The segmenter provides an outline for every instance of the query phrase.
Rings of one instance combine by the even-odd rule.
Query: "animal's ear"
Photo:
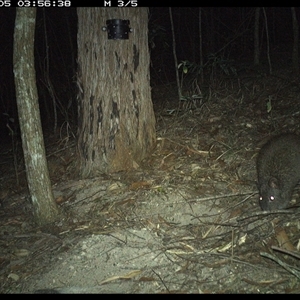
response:
[[[279,187],[279,182],[277,178],[273,177],[270,178],[268,183],[269,187],[276,189],[280,188]]]

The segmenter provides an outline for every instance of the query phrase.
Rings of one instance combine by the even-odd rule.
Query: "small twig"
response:
[[[168,292],[169,294],[170,292],[170,291],[164,282],[160,275],[152,269],[152,271],[160,280],[164,286],[165,288]]]
[[[265,216],[273,214],[292,214],[293,212],[289,210],[276,210],[272,211],[261,211],[255,212],[243,217],[238,218],[237,221],[240,222],[253,217],[262,216],[260,215]]]
[[[290,250],[285,249],[275,246],[271,246],[272,249],[276,251],[283,252],[281,253],[287,254],[294,257],[298,259],[300,259],[300,254],[293,251],[288,251]]]
[[[261,252],[260,255],[264,257],[266,257],[276,262],[285,269],[289,272],[291,273],[299,279],[300,279],[300,271],[298,271],[293,268],[289,265],[282,261],[276,257],[270,254],[265,252]]]
[[[195,201],[193,202],[204,201],[214,200],[218,199],[231,197],[242,196],[247,196],[246,200],[250,197],[254,195],[256,193],[250,192],[246,193],[233,193],[222,195],[217,195],[204,197],[198,198],[200,197],[186,199],[190,202]],[[232,209],[232,207],[229,208]]]

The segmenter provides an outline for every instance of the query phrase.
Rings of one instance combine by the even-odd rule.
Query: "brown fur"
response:
[[[292,196],[293,191],[300,179],[300,136],[288,133],[276,136],[270,139],[261,149],[257,158],[257,165],[258,187],[260,195],[260,200],[259,202],[262,210],[267,210],[269,211],[279,209],[283,209],[288,206]]]

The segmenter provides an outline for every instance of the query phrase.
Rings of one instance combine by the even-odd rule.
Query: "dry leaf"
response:
[[[124,275],[116,276],[111,277],[99,283],[102,284],[103,284],[113,281],[120,279],[130,279],[138,275],[143,271],[139,270],[134,270]]]
[[[290,241],[284,229],[280,230],[281,231],[276,232],[276,238],[280,247],[287,250],[294,251],[296,250]]]
[[[152,184],[150,183],[152,182],[142,181],[138,181],[140,182],[135,182],[130,185],[129,189],[132,190],[137,190],[141,189],[150,188]]]
[[[23,248],[15,250],[14,255],[18,257],[24,257],[29,255],[30,253],[30,251],[26,249],[21,249]]]
[[[8,276],[8,278],[13,279],[11,280],[18,281],[19,279],[19,275],[18,275],[14,273],[10,273]]]
[[[56,198],[55,201],[57,204],[60,204],[66,201],[66,198],[62,196],[60,196]]]

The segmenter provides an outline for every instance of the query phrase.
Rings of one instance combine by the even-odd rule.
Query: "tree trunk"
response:
[[[292,18],[293,24],[293,33],[294,39],[292,55],[293,70],[296,76],[297,75],[299,74],[299,28],[296,14],[295,7],[291,7]]]
[[[23,150],[26,169],[27,180],[35,217],[36,222],[40,225],[45,225],[55,220],[58,216],[58,208],[54,200],[48,171],[41,125],[39,110],[34,63],[34,38],[35,30],[36,8],[16,8],[13,57],[16,95]]]
[[[155,126],[155,118],[151,98],[149,67],[150,61],[148,47],[148,8],[78,8],[78,63],[79,67],[78,82],[80,91],[79,96],[79,121],[78,144],[80,156],[80,173],[83,178],[96,176],[100,174],[130,169],[137,166],[153,149],[156,141]],[[108,34],[102,28],[109,19],[121,19],[129,20],[133,32],[129,34],[129,40],[118,40],[108,39]]]
[[[254,30],[254,66],[258,66],[259,64],[259,57],[260,53],[259,48],[259,21],[260,7],[257,7],[255,10]]]

